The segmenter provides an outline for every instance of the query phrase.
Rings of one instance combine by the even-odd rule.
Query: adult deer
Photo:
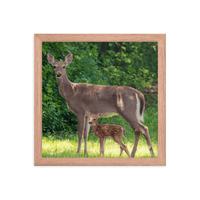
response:
[[[136,152],[139,139],[141,133],[143,134],[147,142],[152,157],[154,157],[154,154],[152,146],[149,135],[148,128],[141,123],[140,124],[140,120],[143,121],[143,113],[145,106],[145,100],[143,94],[137,90],[133,88],[126,86],[115,86],[97,85],[82,83],[74,83],[70,82],[67,76],[66,71],[66,66],[73,61],[73,55],[74,54],[70,53],[65,57],[64,62],[56,62],[54,56],[48,53],[47,58],[48,62],[53,66],[58,84],[59,92],[67,102],[68,108],[77,115],[78,127],[78,134],[79,140],[78,149],[77,153],[80,154],[81,150],[82,137],[84,136],[84,142],[85,144],[84,153],[88,155],[87,146],[87,139],[90,126],[88,122],[89,117],[86,112],[96,115],[101,112],[103,113],[103,116],[112,116],[118,114],[122,116],[130,125],[133,129],[135,133],[135,141],[131,156],[134,157]]]

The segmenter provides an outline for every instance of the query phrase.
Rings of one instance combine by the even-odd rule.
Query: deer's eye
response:
[[[95,118],[94,120],[96,120]]]
[[[66,66],[63,66],[63,70],[65,67]]]

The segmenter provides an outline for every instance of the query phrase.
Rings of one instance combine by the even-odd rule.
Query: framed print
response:
[[[34,87],[34,165],[38,166],[166,166],[166,34],[34,34]]]

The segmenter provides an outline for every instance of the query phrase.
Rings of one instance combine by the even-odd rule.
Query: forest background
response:
[[[73,52],[73,61],[67,66],[66,71],[68,77],[71,82],[78,83],[88,83],[102,85],[129,86],[135,88],[143,93],[146,101],[145,105],[144,120],[144,124],[148,126],[150,135],[153,145],[157,150],[158,130],[158,109],[157,105],[158,89],[158,47],[157,42],[43,42],[42,49],[42,120],[43,144],[51,142],[55,148],[55,140],[64,140],[69,139],[74,140],[78,139],[78,128],[76,115],[67,108],[65,99],[60,95],[53,67],[47,62],[47,53],[51,53],[55,58],[57,62],[62,62],[65,57],[69,52]],[[129,124],[120,116],[114,116],[110,118],[100,118],[98,122],[100,123],[119,124],[126,128],[126,135],[133,146],[134,140],[134,134]],[[52,155],[48,149],[45,155],[45,145],[43,145],[43,157],[52,157]],[[63,157],[64,149],[60,154],[56,153],[53,156],[59,157]],[[97,142],[96,137],[87,138]],[[141,136],[143,143],[145,143],[145,139]]]

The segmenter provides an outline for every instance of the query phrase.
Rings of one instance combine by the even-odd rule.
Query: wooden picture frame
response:
[[[34,37],[34,165],[37,166],[165,166],[166,164],[166,35],[164,34],[35,34]],[[42,158],[42,42],[112,42],[158,42],[158,158],[91,158]]]

